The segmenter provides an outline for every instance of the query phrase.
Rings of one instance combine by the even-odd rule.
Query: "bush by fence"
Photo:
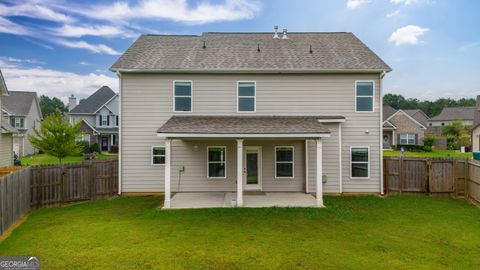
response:
[[[5,231],[22,216],[32,209],[63,205],[61,204],[93,199],[109,197],[118,194],[118,159],[110,159],[108,160],[98,160],[79,163],[50,165],[26,167],[22,169],[2,177],[0,177],[0,236]]]

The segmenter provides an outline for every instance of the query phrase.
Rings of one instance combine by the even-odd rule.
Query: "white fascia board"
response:
[[[199,134],[201,133],[196,134],[174,133],[157,133],[157,137],[172,138],[325,138],[330,137],[330,134],[272,134]]]

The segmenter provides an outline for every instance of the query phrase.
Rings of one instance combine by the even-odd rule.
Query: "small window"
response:
[[[109,124],[109,116],[107,115],[108,116],[104,115],[99,115],[99,125],[102,126],[108,126]]]
[[[24,118],[20,118],[16,117],[17,118],[12,118],[12,120],[11,125],[15,127],[16,128],[20,128],[20,129],[25,127]]]
[[[192,112],[192,82],[186,81],[175,81],[174,84],[174,111],[177,112]]]
[[[225,178],[226,176],[226,147],[224,146],[212,146],[207,148],[208,155],[207,174],[209,178]]]
[[[354,178],[369,178],[369,148],[367,147],[352,147],[351,150],[351,177]]]
[[[256,86],[255,82],[238,82],[237,93],[238,98],[237,105],[237,111],[240,112],[255,112],[256,110]]]
[[[279,147],[275,147],[275,177],[278,178],[293,178],[294,176],[294,147],[292,146],[277,146]]]
[[[358,81],[360,82],[356,82],[356,112],[373,112],[374,110],[373,105],[374,107],[374,85],[373,81],[366,82]]]
[[[416,138],[415,134],[400,134],[400,144],[411,145],[417,144],[416,143]]]
[[[153,146],[152,149],[152,165],[164,165],[165,163],[165,147],[155,146]]]

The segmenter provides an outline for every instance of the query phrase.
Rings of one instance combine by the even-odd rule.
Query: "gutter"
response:
[[[121,74],[118,70],[116,73],[119,81],[119,93],[117,94],[119,98],[119,102],[118,111],[119,115],[118,136],[118,163],[119,161],[118,168],[118,195],[121,195],[122,191],[122,139],[122,100],[121,96],[122,88],[122,81]]]
[[[383,74],[392,70],[386,69],[327,69],[323,70],[315,69],[300,69],[296,70],[276,69],[234,69],[236,70],[228,69],[149,69],[141,68],[137,69],[115,68],[110,68],[110,71],[116,72],[129,73],[225,73],[229,74],[242,73],[274,74],[302,74],[307,73],[318,74],[327,73],[325,74],[338,73],[378,73]]]
[[[379,148],[380,153],[380,195],[384,195],[384,179],[383,154],[383,97],[382,93],[383,87],[383,79],[386,73],[385,71],[380,74],[379,83],[380,109],[379,107],[380,115],[380,122],[379,120],[380,126],[380,136],[379,140],[380,144],[379,143],[380,149]]]

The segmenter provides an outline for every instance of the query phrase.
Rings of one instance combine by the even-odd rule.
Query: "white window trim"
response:
[[[172,94],[173,98],[172,101],[173,108],[173,112],[178,113],[192,113],[193,111],[193,93],[194,89],[193,82],[192,80],[175,80],[173,81],[172,90]],[[178,82],[189,82],[191,85],[191,95],[189,96],[176,96],[175,93],[175,84]],[[182,97],[184,98],[189,97],[191,100],[191,106],[190,111],[177,111],[175,105],[175,98],[177,97]]]
[[[350,149],[350,179],[370,179],[370,146],[351,146]],[[367,163],[368,161],[368,168],[367,166],[368,172],[367,177],[353,177],[352,174],[352,162],[353,164],[352,157],[352,149],[354,148],[367,148],[368,154],[368,158]],[[356,161],[355,163],[366,163],[364,162],[360,162]]]
[[[227,177],[227,146],[207,146],[207,152],[206,150],[207,158],[207,178],[210,179],[226,179]],[[224,148],[224,161],[223,163],[225,164],[224,169],[225,167],[225,175],[222,177],[210,177],[209,172],[209,164],[212,163],[222,163],[222,162],[214,161],[210,162],[209,159],[209,149],[212,148]]]
[[[160,146],[156,145],[158,146],[152,146],[151,149],[150,153],[151,157],[151,166],[165,166],[165,162],[164,164],[155,164],[154,161],[154,157],[159,156],[159,157],[163,156],[165,159],[165,153],[164,155],[154,155],[153,152],[154,148],[164,148],[165,150],[165,146]]]
[[[375,111],[375,89],[376,91],[375,85],[375,81],[373,80],[355,80],[354,88],[355,90],[355,112],[358,113],[374,113]],[[357,108],[357,83],[361,83],[362,82],[371,82],[373,85],[372,101],[372,111],[358,111]],[[369,96],[360,96],[363,97],[371,97]]]
[[[416,136],[416,134],[410,133],[406,134],[399,134],[400,138],[399,144],[404,145],[416,145],[417,143],[415,138]],[[401,143],[402,139],[402,135],[406,136],[406,140],[407,142],[405,143]],[[413,141],[414,141],[413,143],[409,143],[409,138],[412,137],[413,135]]]
[[[256,113],[256,96],[257,90],[256,81],[237,81],[237,86],[236,84],[237,90],[236,88],[237,96],[236,94],[237,101],[236,99],[237,107],[237,113]],[[254,100],[254,110],[252,111],[239,111],[239,97],[240,99],[239,92],[239,84],[242,83],[253,83],[254,85],[254,96],[252,97],[246,96],[242,96],[242,98],[253,98]]]
[[[274,152],[275,158],[274,156],[275,164],[274,162],[275,172],[275,179],[291,179],[295,178],[295,147],[293,146],[275,146],[275,150]],[[277,176],[277,163],[288,163],[292,163],[292,176],[290,177],[281,177]],[[277,162],[277,148],[291,148],[292,150],[292,161],[279,161]]]
[[[27,120],[28,119],[21,117],[14,117],[14,127],[16,128],[22,129],[26,129],[27,123],[26,124]],[[21,121],[23,118],[23,126],[21,126]],[[17,127],[17,121],[18,119],[19,126]]]

